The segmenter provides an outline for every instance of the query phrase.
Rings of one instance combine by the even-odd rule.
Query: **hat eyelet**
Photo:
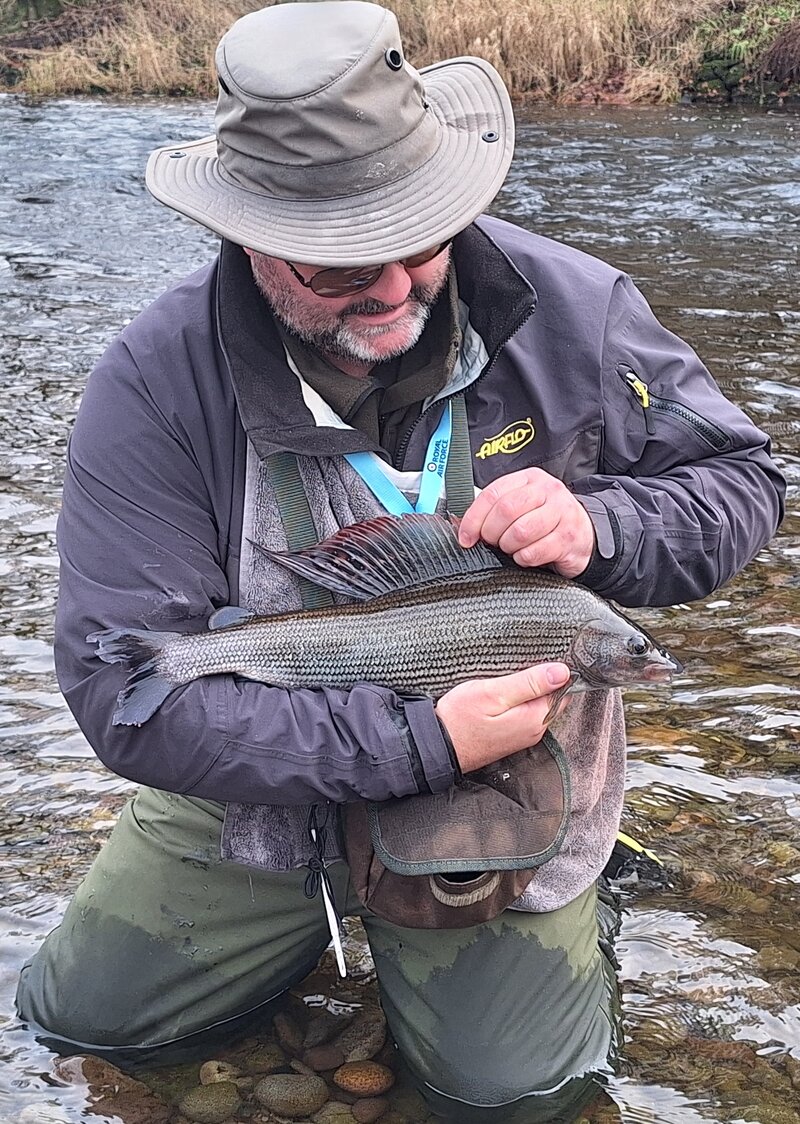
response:
[[[500,134],[494,130],[490,130],[482,133],[481,139],[485,142],[490,143],[494,143],[500,139]]]
[[[400,51],[395,48],[390,48],[385,51],[385,60],[390,69],[398,72],[403,66],[403,57]]]
[[[186,157],[186,152],[180,151],[170,153],[169,159],[178,159]]]

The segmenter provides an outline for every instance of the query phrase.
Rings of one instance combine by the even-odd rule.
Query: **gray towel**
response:
[[[260,614],[287,612],[303,608],[298,578],[265,558],[250,545],[250,539],[274,550],[287,550],[287,541],[267,467],[249,446],[240,569],[240,603]],[[222,859],[282,872],[306,865],[314,853],[308,829],[309,807],[230,803],[226,808],[221,845]],[[298,463],[319,541],[335,533],[341,527],[386,513],[358,475],[343,457],[323,458],[298,457]],[[343,855],[338,809],[332,809],[326,833],[325,860],[338,861]]]

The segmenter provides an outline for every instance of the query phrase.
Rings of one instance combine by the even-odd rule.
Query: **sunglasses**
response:
[[[376,283],[387,263],[370,266],[336,267],[319,270],[307,281],[288,260],[286,264],[297,279],[303,286],[309,288],[317,295],[331,298],[357,294]],[[451,244],[452,238],[429,249],[400,260],[401,264],[407,269],[417,268],[431,261],[442,253]]]

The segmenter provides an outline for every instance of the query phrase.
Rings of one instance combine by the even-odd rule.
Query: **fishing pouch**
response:
[[[548,732],[539,744],[458,779],[449,791],[374,802],[359,802],[343,806],[343,832],[352,888],[371,912],[396,925],[412,928],[459,928],[473,926],[496,918],[522,894],[540,866],[559,851],[566,832],[570,803],[569,771],[564,753],[556,739]]]

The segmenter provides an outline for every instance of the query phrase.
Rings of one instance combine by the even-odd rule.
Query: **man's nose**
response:
[[[366,291],[365,296],[371,299],[377,300],[393,307],[401,305],[409,296],[412,286],[412,280],[401,262],[393,262],[385,265],[378,280]]]

